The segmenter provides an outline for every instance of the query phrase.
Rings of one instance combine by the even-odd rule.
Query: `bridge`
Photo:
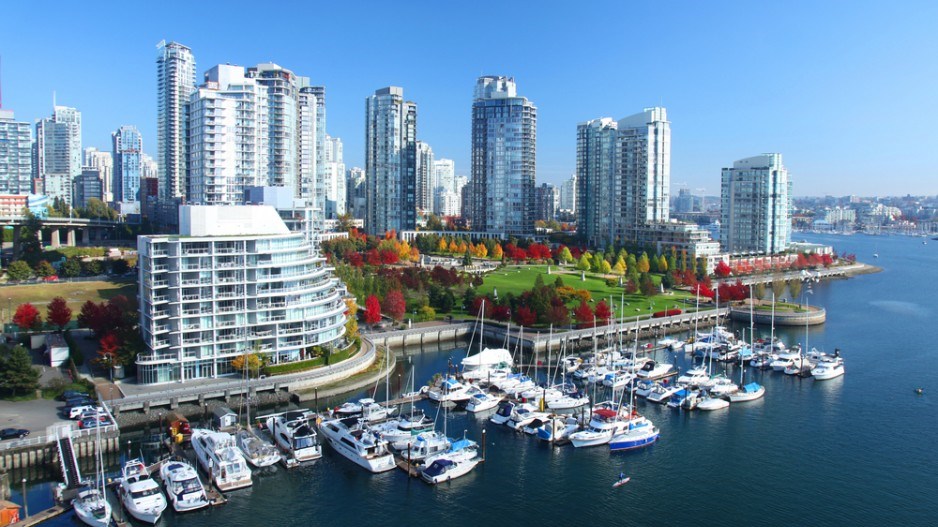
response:
[[[62,231],[66,232],[64,245],[71,246],[76,245],[76,236],[80,235],[82,244],[88,245],[95,241],[108,240],[110,231],[124,224],[124,222],[107,220],[67,217],[50,217],[37,220],[41,223],[41,229],[36,233],[41,245],[45,245],[44,231],[48,232],[49,244],[53,249],[62,246]],[[13,227],[14,254],[18,254],[22,229],[30,220],[23,216],[0,216],[0,227]]]

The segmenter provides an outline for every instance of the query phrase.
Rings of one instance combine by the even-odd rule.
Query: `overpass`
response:
[[[55,249],[63,245],[61,236],[63,230],[65,233],[65,240],[64,245],[72,246],[76,245],[76,235],[80,235],[82,244],[90,244],[94,241],[99,241],[109,239],[109,232],[125,222],[97,219],[92,219],[68,217],[51,217],[35,220],[40,222],[41,228],[37,234],[41,245],[45,245],[45,241],[43,231],[49,231],[49,245]],[[14,253],[18,255],[21,230],[30,220],[23,216],[0,216],[0,227],[13,227]]]

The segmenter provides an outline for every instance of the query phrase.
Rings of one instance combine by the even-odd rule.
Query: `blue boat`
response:
[[[629,429],[613,437],[609,444],[611,452],[630,450],[641,448],[654,443],[659,437],[659,430],[649,421],[629,425]]]

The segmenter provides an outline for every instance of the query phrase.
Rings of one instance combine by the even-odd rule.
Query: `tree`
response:
[[[590,271],[592,267],[591,263],[591,259],[589,253],[585,252],[581,257],[578,262],[575,268],[581,271]]]
[[[72,310],[68,307],[64,298],[60,297],[56,297],[48,304],[47,311],[47,320],[59,327],[60,333],[64,328],[72,319]]]
[[[669,269],[669,264],[667,260],[664,255],[660,255],[658,259],[658,268],[659,272],[663,273],[667,273]]]
[[[639,273],[648,273],[650,270],[650,262],[647,253],[643,252],[639,258],[637,262],[637,268]]]
[[[40,373],[32,367],[32,361],[29,353],[22,345],[17,345],[11,351],[8,357],[3,360],[0,370],[0,379],[4,388],[14,396],[27,393],[38,388]]]
[[[608,304],[604,301],[600,301],[596,306],[595,311],[595,315],[600,325],[607,325],[612,317],[612,313]]]
[[[760,282],[753,284],[752,289],[752,294],[753,298],[761,300],[765,296],[766,290],[765,283]]]
[[[62,266],[62,271],[63,275],[70,278],[79,276],[81,273],[81,264],[80,260],[76,257],[71,257],[66,260]]]
[[[564,245],[559,254],[559,259],[561,263],[566,264],[571,264],[574,260],[569,248]]]
[[[13,321],[21,330],[26,331],[32,328],[37,328],[41,323],[41,318],[38,310],[31,303],[26,303],[19,305],[13,317]]]
[[[496,243],[491,253],[492,257],[497,260],[501,260],[503,258],[504,254],[502,246],[500,244]]]
[[[248,376],[252,377],[258,375],[262,364],[262,360],[258,353],[245,353],[234,358],[231,363],[233,368],[244,373],[247,369]]]
[[[497,321],[506,321],[510,319],[510,312],[511,314],[510,306],[506,305],[495,305],[492,311],[492,318]]]
[[[538,316],[527,306],[522,306],[516,310],[515,309],[514,318],[515,323],[521,326],[529,327],[535,325]]]
[[[612,270],[610,265],[608,261],[604,259],[602,260],[601,261],[600,268],[600,272],[603,274],[609,274]]]
[[[403,318],[404,314],[406,311],[406,302],[400,290],[392,290],[387,293],[382,303],[382,310],[390,317],[394,320],[400,322]]]
[[[98,260],[90,260],[88,261],[83,261],[81,264],[83,273],[90,276],[94,276],[102,274],[102,263]]]
[[[653,281],[649,273],[642,273],[640,281],[640,287],[643,295],[647,297],[655,296],[659,292]]]
[[[611,272],[617,276],[624,276],[626,269],[626,265],[624,257],[618,257],[615,264],[611,269]]]
[[[800,279],[796,278],[788,281],[788,287],[793,301],[797,301],[801,293],[802,289],[802,283]]]
[[[715,267],[714,271],[717,276],[721,278],[725,278],[729,276],[732,271],[729,265],[725,261],[721,260]]]
[[[54,268],[49,262],[45,260],[41,260],[36,267],[36,274],[41,277],[49,277],[55,275],[56,272]]]
[[[467,248],[463,257],[462,265],[467,267],[472,265],[472,256],[470,250]]]
[[[8,267],[7,272],[8,278],[13,281],[21,281],[29,279],[33,276],[33,271],[27,262],[20,260],[13,261]]]
[[[771,284],[772,290],[774,294],[775,299],[778,300],[782,296],[785,291],[786,287],[785,281],[779,279],[775,279]]]
[[[366,300],[364,318],[365,322],[371,326],[381,321],[381,307],[378,298],[372,294]]]
[[[565,326],[570,323],[569,312],[567,308],[563,305],[557,305],[552,307],[547,311],[546,320],[555,326]]]
[[[579,305],[574,311],[574,315],[579,327],[582,328],[591,327],[594,321],[594,314],[592,310],[585,301],[581,301]]]
[[[638,286],[636,282],[632,279],[630,278],[626,283],[625,288],[625,292],[628,294],[633,294],[637,292],[638,290]]]
[[[435,215],[431,214],[427,221],[427,230],[432,231],[443,231],[444,229],[443,224],[439,217]]]

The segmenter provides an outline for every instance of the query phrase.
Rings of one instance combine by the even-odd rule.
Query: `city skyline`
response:
[[[137,126],[144,138],[146,153],[156,158],[156,98],[153,66],[156,42],[176,40],[194,50],[198,78],[211,65],[230,63],[246,66],[271,61],[312,76],[329,90],[330,135],[344,140],[347,166],[364,166],[363,99],[378,86],[398,85],[421,104],[421,139],[432,145],[435,155],[455,160],[458,175],[470,173],[470,124],[466,117],[473,79],[485,74],[513,76],[539,106],[537,183],[560,184],[575,171],[576,124],[606,113],[621,115],[640,107],[665,106],[674,125],[673,188],[687,187],[717,196],[725,160],[763,152],[785,152],[798,196],[849,193],[864,195],[935,194],[934,155],[929,148],[930,124],[938,115],[927,88],[936,71],[926,52],[936,46],[926,22],[937,6],[921,3],[910,18],[899,9],[871,4],[845,11],[831,5],[790,4],[775,6],[682,4],[667,12],[648,6],[593,4],[563,15],[546,5],[531,10],[532,29],[520,29],[517,39],[479,40],[474,34],[483,18],[468,6],[403,10],[389,17],[405,17],[426,32],[392,33],[393,23],[380,17],[360,17],[349,7],[317,7],[317,15],[327,21],[351,20],[359,31],[347,31],[349,24],[319,24],[313,42],[283,31],[273,40],[244,39],[237,25],[224,23],[240,11],[220,13],[194,5],[183,19],[173,10],[141,5],[129,14],[149,24],[113,24],[107,34],[84,33],[80,44],[68,43],[53,28],[92,23],[93,11],[65,4],[42,14],[50,32],[37,46],[26,32],[28,24],[10,25],[0,37],[3,60],[3,108],[15,111],[18,119],[31,122],[50,114],[53,91],[61,104],[82,111],[85,145],[107,150],[111,131],[124,124]],[[648,51],[621,57],[613,50],[586,53],[577,29],[606,20],[628,20],[636,40],[664,33]],[[419,63],[377,54],[358,34],[400,39],[400,45],[427,51]],[[82,74],[89,56],[109,56],[113,82],[103,82],[108,76]],[[877,122],[892,120],[900,112],[907,132],[901,144]],[[39,10],[31,4],[8,5],[10,19],[34,20]],[[315,52],[317,41],[330,42],[330,53]],[[637,21],[657,19],[667,22],[664,29]],[[459,24],[417,24],[421,21],[460,20]],[[211,35],[201,31],[205,20],[215,21]],[[634,71],[648,72],[636,83]],[[797,42],[787,31],[797,29]]]

